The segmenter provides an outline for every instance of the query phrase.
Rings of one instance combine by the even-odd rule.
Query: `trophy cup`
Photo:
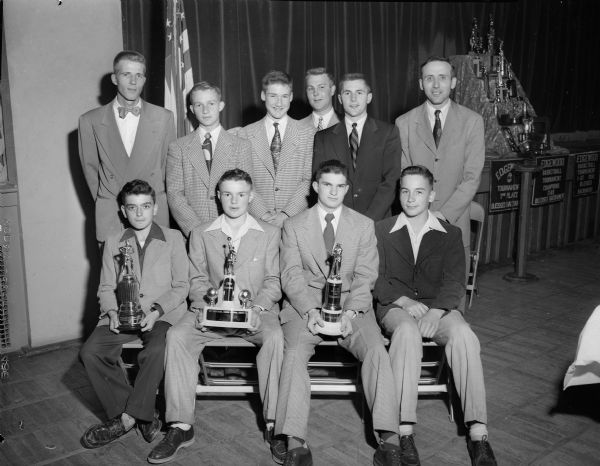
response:
[[[140,294],[139,290],[140,286],[139,281],[135,275],[133,268],[133,248],[127,239],[124,246],[119,248],[123,261],[122,267],[117,285],[117,300],[119,305],[118,314],[119,325],[118,330],[124,332],[134,332],[141,329],[140,323],[143,319],[145,315],[139,302]]]
[[[342,282],[340,274],[342,255],[342,249],[341,244],[336,243],[332,252],[332,263],[329,275],[327,279],[324,291],[324,301],[320,313],[320,315],[324,322],[324,327],[317,326],[319,333],[332,336],[336,336],[341,334],[341,323],[342,311],[341,300]]]
[[[236,280],[234,272],[234,265],[237,255],[230,237],[227,237],[229,253],[225,257],[224,278],[219,290],[212,288],[208,289],[206,295],[207,305],[200,311],[201,315],[197,321],[200,328],[205,327],[211,327],[223,329],[234,329],[234,334],[240,329],[245,331],[251,327],[250,320],[252,301],[250,291],[245,289],[239,291],[236,299]],[[222,298],[219,304],[219,297]]]

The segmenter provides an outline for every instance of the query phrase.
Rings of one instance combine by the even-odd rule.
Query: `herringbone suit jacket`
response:
[[[225,171],[237,168],[244,170],[253,177],[252,158],[252,150],[249,142],[233,135],[221,128],[214,151],[210,174],[208,170],[202,148],[202,141],[198,130],[184,137],[178,139],[169,145],[167,164],[167,189],[168,203],[174,218],[185,235],[189,236],[191,231],[196,227],[204,223],[214,220],[220,213],[221,208],[216,195],[217,183]]]
[[[323,291],[329,271],[329,266],[317,205],[284,222],[280,254],[282,287],[284,294],[284,301],[280,316],[282,325],[293,319],[301,319],[311,309],[321,307],[323,302]],[[372,297],[371,292],[377,278],[379,260],[373,221],[357,212],[343,206],[336,231],[335,242],[341,244],[343,250],[340,274],[342,281],[342,296],[341,303],[344,310],[349,309],[359,312],[368,312],[372,310]]]
[[[470,204],[478,189],[485,158],[484,125],[481,115],[452,101],[445,122],[439,145],[436,149],[430,122],[427,114],[426,103],[397,118],[395,124],[399,128],[402,147],[402,167],[416,164],[425,166],[433,173],[434,183],[435,199],[431,206],[431,211],[440,211],[450,223],[459,227],[462,232],[462,240],[465,247],[470,246]]]
[[[270,147],[271,141],[268,141],[264,118],[241,129],[238,136],[248,139],[252,146],[255,197],[250,206],[250,212],[257,218],[262,218],[267,212],[274,213],[284,212],[289,217],[296,215],[306,209],[310,186],[312,161],[313,143],[315,129],[303,124],[289,117],[283,138],[278,170],[275,172]]]
[[[140,118],[131,155],[127,155],[115,118],[112,101],[106,105],[90,110],[79,118],[79,152],[84,174],[95,204],[96,235],[99,242],[103,242],[112,234],[120,233],[125,227],[119,211],[117,196],[125,183],[134,179],[146,180],[155,189],[158,212],[154,220],[161,225],[168,226],[169,222],[165,185],[165,175],[168,144],[176,139],[173,114],[161,107],[142,101]]]

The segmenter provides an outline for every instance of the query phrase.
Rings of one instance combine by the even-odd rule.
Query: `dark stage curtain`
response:
[[[600,45],[598,29],[600,14],[595,2],[584,0],[534,0],[514,2],[447,3],[435,2],[354,2],[235,0],[184,0],[195,81],[206,80],[221,86],[226,106],[221,119],[225,127],[244,125],[260,118],[264,113],[260,95],[260,78],[270,69],[286,70],[293,77],[295,84],[295,98],[290,113],[295,118],[305,117],[310,111],[305,99],[302,76],[309,67],[326,66],[338,77],[345,72],[363,71],[371,81],[374,97],[368,111],[374,116],[390,122],[423,100],[417,82],[420,63],[431,54],[448,56],[467,53],[472,17],[478,17],[482,34],[487,34],[489,14],[494,16],[497,37],[504,39],[504,50],[538,115],[549,117],[553,132],[600,129],[600,100],[595,92],[600,66],[597,56]],[[149,58],[149,80],[145,98],[159,104],[163,102],[164,42],[163,0],[123,0],[124,42],[127,47],[139,50]]]

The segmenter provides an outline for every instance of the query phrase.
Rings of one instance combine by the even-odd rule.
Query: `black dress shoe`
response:
[[[467,434],[467,446],[471,461],[472,466],[498,466],[491,446],[487,440],[487,436],[483,436],[482,441],[472,441]]]
[[[149,443],[153,442],[158,435],[162,427],[162,423],[159,418],[159,414],[157,410],[155,410],[153,420],[150,422],[137,422],[137,426],[145,441]]]
[[[306,447],[298,447],[287,451],[283,464],[283,466],[313,466],[312,455],[310,449]]]
[[[420,466],[420,461],[417,449],[415,443],[414,438],[414,434],[409,435],[405,435],[400,437],[401,463],[404,466]]]
[[[269,444],[273,460],[278,464],[283,464],[287,451],[287,447],[286,440],[287,436],[283,435],[274,435],[274,428],[265,429],[263,437],[265,442]]]
[[[401,451],[399,447],[392,444],[386,443],[381,443],[375,452],[373,459],[374,466],[405,466],[401,461]]]
[[[173,459],[180,448],[186,447],[194,443],[194,432],[193,427],[186,431],[176,427],[169,427],[165,436],[152,450],[148,456],[147,461],[152,464],[161,464],[169,461]]]
[[[115,440],[123,435],[127,432],[121,420],[121,415],[117,416],[117,417],[110,419],[102,424],[93,425],[85,431],[80,440],[83,447],[90,449],[101,447]]]

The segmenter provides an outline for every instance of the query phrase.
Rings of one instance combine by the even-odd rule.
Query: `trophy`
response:
[[[140,330],[141,326],[140,323],[145,316],[139,301],[140,297],[140,286],[139,281],[135,275],[133,268],[133,248],[127,239],[124,246],[119,248],[122,258],[123,263],[119,278],[117,285],[118,316],[119,324],[118,330],[125,332],[134,332]]]
[[[341,334],[341,323],[342,311],[341,300],[342,282],[340,274],[342,255],[342,249],[341,244],[336,243],[332,251],[332,263],[329,275],[327,279],[324,291],[324,301],[320,313],[321,318],[325,322],[323,327],[317,326],[319,333],[332,336],[336,336]]]
[[[197,321],[200,328],[205,327],[212,327],[224,329],[249,329],[252,303],[251,294],[249,290],[244,289],[238,292],[236,298],[236,281],[234,271],[234,265],[237,255],[230,237],[228,237],[228,252],[225,259],[224,274],[224,278],[219,290],[212,288],[208,289],[206,295],[207,305],[200,311],[201,315]]]

